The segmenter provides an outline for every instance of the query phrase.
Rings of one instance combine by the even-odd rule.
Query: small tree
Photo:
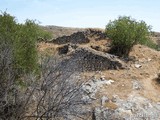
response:
[[[150,43],[147,41],[150,41],[149,38],[151,27],[147,25],[144,21],[139,21],[139,22],[134,19],[130,17],[123,16],[123,17],[120,16],[117,20],[111,21],[107,24],[106,29],[107,36],[113,41],[111,43],[112,47],[110,51],[110,52],[121,57],[128,56],[129,53],[134,45],[139,43],[142,44],[146,44]]]
[[[37,39],[38,39],[37,26],[34,22],[35,21],[28,20],[24,23],[26,24],[21,24],[17,25],[17,29],[18,28],[15,40],[14,44],[15,42],[14,48],[15,48],[14,52],[15,50],[15,55],[16,67],[20,70],[24,70],[28,73],[30,71],[36,70],[38,66],[37,64],[38,59],[36,47]]]
[[[43,30],[39,25],[35,23],[35,21],[30,20],[26,20],[25,24],[18,24],[14,16],[12,16],[9,14],[5,12],[1,14],[0,15],[0,46],[2,46],[1,49],[4,49],[4,45],[9,45],[12,50],[14,64],[13,65],[15,69],[20,71],[23,72],[30,72],[37,71],[38,67],[38,56],[37,51],[36,44],[39,38],[46,39],[51,38],[51,34],[46,31]]]

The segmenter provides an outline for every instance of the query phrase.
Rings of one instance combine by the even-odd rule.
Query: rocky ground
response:
[[[45,54],[49,55],[58,54],[59,56],[63,56],[63,61],[65,65],[69,65],[66,67],[75,71],[79,69],[81,80],[86,80],[83,86],[84,95],[82,99],[84,103],[89,104],[92,115],[92,120],[125,120],[160,120],[160,74],[160,52],[149,48],[145,46],[139,45],[134,46],[130,54],[130,59],[121,59],[116,56],[108,54],[107,51],[110,47],[110,40],[106,38],[106,37],[102,30],[87,29],[85,30],[77,31],[70,35],[67,34],[54,39],[47,42],[43,42],[38,44],[38,49],[41,54]],[[159,45],[159,34],[157,33],[151,38]]]

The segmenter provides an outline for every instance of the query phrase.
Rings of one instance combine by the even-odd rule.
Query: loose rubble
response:
[[[82,99],[84,102],[85,103],[89,102],[89,104],[92,100],[96,100],[97,99],[96,96],[97,91],[102,88],[102,87],[106,85],[110,85],[114,83],[114,81],[112,80],[107,80],[103,78],[102,80],[102,78],[98,79],[96,78],[94,78],[92,79],[83,85],[82,89],[84,92],[84,97],[83,95]],[[107,97],[103,97],[102,104],[106,101],[107,101]]]

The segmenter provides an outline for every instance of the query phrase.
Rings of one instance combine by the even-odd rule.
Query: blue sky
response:
[[[155,31],[159,31],[160,32],[160,0],[0,0],[0,10],[3,11],[8,10],[6,11],[12,15],[16,16],[19,22],[24,22],[26,18],[31,19],[35,19],[40,21],[42,25],[53,25],[71,27],[92,27],[105,28],[105,25],[110,21],[108,20],[113,20],[117,18],[118,16],[122,15],[131,16],[136,19],[139,20],[143,20],[149,25],[151,25],[153,30]]]

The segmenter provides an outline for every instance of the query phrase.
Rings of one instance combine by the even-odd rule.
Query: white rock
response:
[[[91,94],[90,97],[90,99],[94,100],[98,99],[95,97],[95,94]]]
[[[139,64],[135,64],[136,69],[137,68],[141,68],[143,66]]]
[[[148,58],[148,62],[149,62],[153,59]]]
[[[105,82],[105,84],[110,85],[115,82],[113,80],[109,80]]]
[[[100,80],[104,81],[105,79],[106,81],[105,77],[106,76],[102,76],[101,75]]]

